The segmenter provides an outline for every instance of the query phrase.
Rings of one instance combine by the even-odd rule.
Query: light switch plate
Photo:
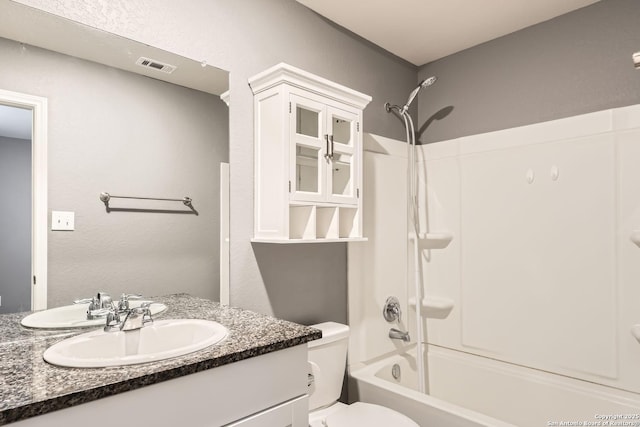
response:
[[[67,211],[52,211],[51,216],[51,231],[73,231],[75,228],[75,213]]]

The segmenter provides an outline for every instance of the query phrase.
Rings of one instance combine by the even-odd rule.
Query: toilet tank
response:
[[[308,357],[310,374],[314,376],[309,388],[309,409],[312,410],[331,405],[340,397],[345,370],[348,344],[349,326],[333,322],[326,322],[311,326],[322,331],[322,338],[308,343]]]

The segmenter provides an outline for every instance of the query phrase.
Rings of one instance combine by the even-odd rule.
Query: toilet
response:
[[[341,393],[345,369],[348,344],[349,330],[348,326],[332,322],[327,322],[311,326],[322,331],[322,338],[308,343],[308,358],[310,367],[309,384],[309,423],[311,427],[419,427],[419,425],[406,416],[388,408],[378,405],[359,402],[347,405],[337,401]]]

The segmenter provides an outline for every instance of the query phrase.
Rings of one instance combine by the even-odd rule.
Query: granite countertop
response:
[[[322,337],[319,330],[245,310],[221,305],[211,301],[183,294],[166,296],[150,298],[154,301],[166,304],[168,308],[164,313],[157,315],[155,319],[204,319],[216,321],[228,328],[230,334],[224,341],[214,346],[183,356],[161,361],[121,367],[97,368],[64,368],[48,364],[42,357],[44,350],[60,340],[94,329],[62,330],[40,330],[23,328],[19,321],[29,313],[0,315],[0,425],[6,424],[149,385],[309,342]]]

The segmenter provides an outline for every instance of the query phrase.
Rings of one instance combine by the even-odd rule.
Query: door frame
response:
[[[47,202],[47,177],[48,173],[47,152],[48,145],[47,134],[47,98],[0,89],[0,104],[22,108],[30,109],[32,113],[32,219],[31,271],[32,275],[31,310],[41,310],[47,308],[47,228],[48,221]]]

